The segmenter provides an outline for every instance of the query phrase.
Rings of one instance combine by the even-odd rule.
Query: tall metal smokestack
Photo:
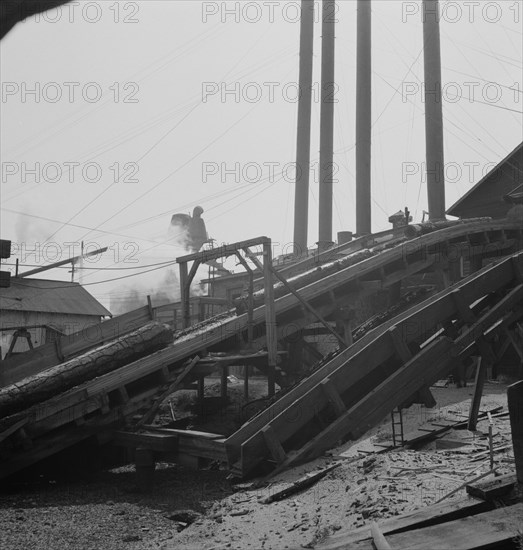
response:
[[[307,249],[308,225],[308,211],[310,160],[311,107],[312,103],[314,16],[314,0],[302,0],[301,7],[300,50],[299,82],[300,96],[298,106],[297,144],[294,219],[294,254],[300,255],[305,253]]]
[[[332,214],[333,188],[333,145],[335,89],[334,85],[335,65],[335,32],[336,0],[323,0],[322,9],[322,37],[321,84],[320,143],[319,220],[319,249],[322,250],[329,247],[332,242]]]
[[[423,0],[424,67],[425,83],[425,117],[427,181],[429,220],[436,220],[445,219],[445,190],[442,97],[440,36],[439,23],[440,16],[439,5],[439,0]]]
[[[357,7],[357,86],[356,109],[356,231],[358,235],[371,234],[371,130],[372,126],[371,115],[372,111],[371,100],[372,69],[371,60],[371,0],[358,0]]]

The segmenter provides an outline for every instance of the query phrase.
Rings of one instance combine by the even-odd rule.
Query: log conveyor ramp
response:
[[[356,437],[378,422],[394,407],[409,402],[412,396],[449,371],[459,360],[473,353],[484,353],[490,335],[518,321],[521,316],[523,254],[515,253],[523,247],[522,228],[518,222],[482,219],[454,224],[411,239],[366,239],[344,247],[345,255],[288,279],[299,296],[326,318],[340,307],[366,295],[371,295],[418,273],[444,270],[464,256],[476,268],[486,260],[494,262],[373,330],[329,361],[226,439],[206,437],[204,442],[190,441],[189,447],[199,448],[208,457],[226,461],[235,475],[247,478],[261,465],[276,472],[292,464],[313,458],[343,438]],[[101,442],[111,440],[115,430],[131,423],[157,402],[167,389],[196,379],[213,371],[212,364],[198,365],[198,358],[210,351],[236,350],[245,342],[249,324],[254,325],[255,343],[264,344],[265,305],[253,309],[252,316],[232,310],[176,333],[173,342],[159,350],[74,386],[14,412],[5,405],[0,422],[0,477],[6,476],[89,437],[95,436]],[[278,339],[282,340],[316,320],[295,295],[279,291],[274,301]],[[35,375],[45,376],[60,360],[39,363],[34,361],[30,369],[20,367],[24,380],[17,379],[15,370],[9,374],[8,385],[0,389],[0,396]],[[142,326],[151,318],[142,316],[132,327]],[[82,353],[89,346],[77,346]]]

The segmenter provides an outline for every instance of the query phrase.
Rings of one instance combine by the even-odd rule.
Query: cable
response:
[[[93,282],[87,283],[82,283],[82,287],[86,286],[90,286],[99,284],[121,280],[133,277],[168,267],[168,265],[164,265],[162,266],[146,270],[139,273],[121,276],[116,278]],[[53,287],[46,287],[45,290],[53,290],[66,288],[70,288],[70,284],[68,285],[64,285]],[[34,285],[29,285],[21,282],[18,280],[16,285],[24,286],[30,288],[42,288]],[[176,264],[176,259],[169,264],[172,265]]]

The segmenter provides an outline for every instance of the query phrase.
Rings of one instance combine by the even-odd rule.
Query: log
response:
[[[343,258],[309,270],[301,274],[289,278],[287,281],[296,290],[315,282],[325,277],[362,261],[376,255],[377,252],[365,249],[353,253]],[[248,309],[248,294],[244,294],[235,300],[236,310],[238,314],[245,313]],[[264,305],[265,297],[265,290],[261,289],[253,293],[253,307],[256,308]],[[289,293],[289,291],[282,282],[274,283],[274,300]]]
[[[478,218],[474,218],[463,220],[450,220],[412,224],[405,227],[405,236],[408,238],[414,238],[436,231],[446,228],[466,223],[479,222],[483,222],[487,223],[493,219],[489,217],[480,217]]]
[[[166,347],[173,339],[173,332],[169,326],[155,322],[151,322],[143,327],[107,344],[94,349],[82,355],[32,376],[27,377],[16,383],[0,389],[0,417],[11,415],[22,410],[52,397],[84,382],[112,371],[149,354]]]

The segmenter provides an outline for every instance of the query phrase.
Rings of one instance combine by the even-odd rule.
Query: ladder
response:
[[[402,409],[399,407],[395,407],[391,412],[391,420],[392,432],[393,446],[396,447],[403,446],[404,442],[404,430],[403,426]]]

